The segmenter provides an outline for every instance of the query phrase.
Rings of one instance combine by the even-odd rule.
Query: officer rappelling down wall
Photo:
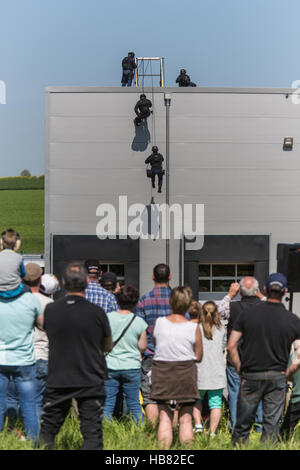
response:
[[[137,67],[135,60],[134,61],[135,56],[134,52],[129,52],[127,57],[125,57],[122,61],[122,69],[123,73],[122,74],[122,78],[121,82],[123,87],[128,86],[126,87],[131,87],[133,78],[134,76],[134,71]]]
[[[145,94],[141,94],[140,96],[140,100],[136,103],[134,110],[137,116],[134,120],[135,125],[138,126],[149,117],[152,111],[149,109],[153,106],[151,101],[147,99]]]
[[[176,82],[177,83],[179,84],[179,87],[196,87],[197,85],[191,81],[190,77],[187,74],[185,69],[181,69],[180,71],[180,75],[177,77]]]
[[[145,164],[150,164],[151,168],[151,169],[147,170],[147,177],[151,177],[152,183],[152,188],[155,188],[155,180],[156,174],[158,177],[158,193],[159,193],[163,192],[161,191],[163,180],[164,171],[162,167],[162,163],[164,160],[163,156],[159,153],[158,152],[158,147],[153,145],[152,150],[152,154],[145,160]]]

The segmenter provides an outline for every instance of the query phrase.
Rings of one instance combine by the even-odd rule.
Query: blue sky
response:
[[[164,56],[166,61],[166,73],[167,85],[173,86],[180,67],[186,68],[191,78],[201,86],[256,87],[290,87],[293,81],[300,79],[300,61],[299,57],[300,29],[299,25],[300,9],[300,0],[190,0],[186,3],[168,0],[2,0],[0,6],[0,79],[6,83],[6,105],[0,104],[0,129],[1,161],[0,176],[18,175],[25,167],[37,175],[44,172],[44,87],[50,85],[119,86],[121,74],[120,62],[130,49],[140,56]]]

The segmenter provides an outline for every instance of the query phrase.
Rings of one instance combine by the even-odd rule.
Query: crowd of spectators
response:
[[[134,286],[120,285],[114,273],[103,273],[98,260],[90,259],[84,262],[71,262],[65,268],[60,285],[56,276],[45,274],[36,263],[24,264],[21,256],[16,252],[20,247],[20,235],[10,228],[1,234],[0,249],[0,431],[8,415],[9,429],[13,430],[16,419],[20,416],[23,420],[26,438],[48,449],[55,448],[55,438],[75,401],[85,450],[99,450],[103,449],[102,418],[110,420],[116,416],[116,406],[121,400],[123,413],[130,415],[137,424],[145,419],[158,426],[158,440],[161,448],[168,449],[172,446],[174,428],[178,426],[180,443],[192,442],[195,433],[207,433],[213,439],[216,435],[224,407],[228,407],[230,417],[229,426],[234,444],[246,443],[253,423],[262,440],[289,438],[300,418],[300,318],[285,308],[282,300],[287,291],[287,280],[281,273],[274,273],[267,277],[262,295],[255,277],[246,277],[231,285],[228,292],[220,302],[194,300],[191,288],[180,286],[170,289],[171,274],[168,265],[158,263],[153,270],[154,288],[142,297]],[[294,384],[287,408],[287,384]],[[240,293],[240,300],[233,300]],[[59,293],[55,301],[53,295]]]

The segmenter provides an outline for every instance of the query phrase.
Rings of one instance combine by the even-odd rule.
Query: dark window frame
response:
[[[248,275],[249,276],[254,274],[255,267],[254,263],[248,263],[250,262],[245,263],[243,262],[235,263],[229,262],[217,263],[219,262],[203,263],[199,263],[199,265],[206,265],[210,267],[210,276],[198,276],[198,280],[200,285],[200,281],[210,281],[210,291],[204,291],[199,289],[199,294],[203,294],[210,293],[208,294],[219,293],[224,293],[224,291],[216,290],[213,289],[213,285],[214,281],[225,281],[238,282],[243,277]],[[234,266],[234,275],[230,276],[217,276],[213,274],[213,268],[218,266]],[[238,266],[253,266],[253,270],[252,274],[240,275],[238,273]]]

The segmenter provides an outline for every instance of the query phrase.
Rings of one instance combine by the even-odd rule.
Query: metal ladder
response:
[[[159,86],[164,88],[165,84],[165,72],[164,57],[136,57],[135,60],[137,67],[135,70],[135,77],[136,87],[142,86],[143,88],[145,85],[145,77],[151,77],[153,87],[153,77],[159,77]],[[156,62],[160,63],[159,64],[159,73],[152,73],[152,64]],[[149,68],[151,73],[147,73]]]

